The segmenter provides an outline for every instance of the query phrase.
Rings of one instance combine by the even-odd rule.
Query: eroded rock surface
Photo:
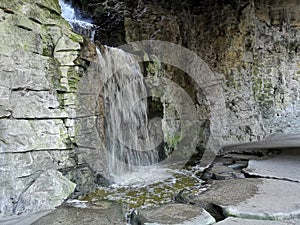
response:
[[[78,185],[76,191],[83,193],[82,186],[86,185],[86,189],[94,189],[95,181],[89,168],[84,165],[84,160],[79,160],[76,140],[77,128],[81,122],[75,123],[77,116],[76,107],[78,97],[76,92],[80,78],[84,73],[85,61],[80,58],[85,39],[72,31],[70,26],[60,15],[61,11],[58,1],[43,0],[31,2],[33,1],[0,1],[0,28],[1,32],[0,45],[0,159],[0,217],[51,209],[59,205],[74,192],[76,186],[75,181]]]

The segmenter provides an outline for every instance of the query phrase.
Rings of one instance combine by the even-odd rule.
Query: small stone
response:
[[[247,167],[247,162],[246,162],[243,164],[239,163],[238,165],[237,163],[235,164],[229,165],[228,167],[233,169],[236,170],[240,170],[246,167]]]
[[[214,165],[211,169],[206,172],[205,173],[202,177],[202,179],[207,179],[224,180],[236,178],[244,178],[244,175],[241,173],[236,172],[234,169],[226,166],[218,165]]]

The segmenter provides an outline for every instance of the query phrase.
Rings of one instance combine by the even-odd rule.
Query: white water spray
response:
[[[158,162],[158,154],[153,145],[153,141],[150,136],[148,128],[147,105],[146,96],[147,98],[147,89],[139,65],[134,56],[121,50],[116,48],[106,47],[105,52],[102,56],[98,50],[99,62],[102,74],[105,76],[105,84],[104,88],[105,100],[106,122],[106,142],[109,167],[109,171],[116,183],[124,183],[124,182],[141,180],[145,181],[151,178],[147,175],[151,175],[152,179],[154,175],[148,172],[155,170],[152,165]]]
[[[61,7],[62,11],[62,15],[64,19],[68,21],[74,31],[84,36],[89,38],[93,41],[94,41],[95,31],[95,27],[96,27],[92,22],[91,20],[82,19],[82,18],[75,10],[71,5],[67,3],[63,0],[59,0],[59,3]]]

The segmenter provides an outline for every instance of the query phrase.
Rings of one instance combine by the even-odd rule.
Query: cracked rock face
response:
[[[79,59],[84,41],[82,37],[72,31],[68,23],[60,16],[61,10],[57,1],[43,0],[33,2],[27,1],[1,1],[0,10],[0,112],[0,217],[51,209],[59,205],[76,190],[81,193],[89,189],[93,189],[95,184],[90,171],[75,151],[77,128],[82,123],[76,114],[76,103],[77,99],[76,90],[79,80],[83,73],[84,60]]]
[[[93,98],[94,91],[84,89],[84,83],[80,92],[85,94],[79,99],[76,94],[81,77],[87,74],[86,66],[95,56],[95,46],[86,46],[82,37],[72,32],[67,22],[61,18],[57,0],[20,1],[14,0],[0,2],[0,191],[0,216],[36,211],[42,209],[50,209],[58,205],[74,191],[81,194],[93,189],[95,184],[89,166],[100,170],[104,168],[99,156],[103,153],[103,124],[95,110],[101,100]],[[300,105],[299,28],[299,5],[296,0],[282,1],[261,0],[249,1],[220,1],[219,5],[211,1],[178,1],[166,2],[126,1],[76,0],[77,4],[81,4],[85,12],[92,13],[92,17],[100,23],[104,21],[104,30],[98,30],[97,37],[115,45],[146,39],[158,39],[176,43],[184,46],[198,54],[209,66],[220,80],[221,86],[217,91],[225,98],[224,107],[219,111],[227,125],[216,121],[218,130],[222,136],[219,141],[227,144],[259,140],[270,134],[299,132]],[[225,193],[233,187],[227,186],[228,182],[233,182],[233,186],[240,195],[241,199],[229,194],[222,199],[213,199],[231,214],[252,216],[252,212],[263,218],[262,212],[271,217],[285,218],[291,215],[298,215],[296,199],[299,189],[295,184],[284,181],[244,179],[232,181],[222,181],[212,191]],[[269,203],[270,207],[275,207],[272,201],[278,202],[276,198],[265,198],[267,188],[278,195],[285,193],[295,193],[294,199],[288,195],[288,205],[276,205],[281,210],[278,214],[275,208],[258,211],[259,207],[254,204],[254,200],[263,206],[262,199]],[[206,98],[201,91],[191,85],[188,80],[182,78],[170,69],[171,78],[194,94],[198,109]],[[203,120],[210,124],[209,109],[199,109],[199,115],[204,114]],[[99,125],[99,131],[90,130],[95,124]],[[207,125],[203,133],[212,131]],[[213,196],[208,190],[206,199]],[[92,83],[96,79],[86,79]],[[88,53],[81,51],[86,47]],[[239,208],[235,203],[242,203]]]
[[[209,65],[211,70],[222,77],[222,87],[220,91],[225,97],[226,108],[222,110],[226,123],[221,129],[223,134],[222,141],[226,144],[261,140],[273,133],[295,133],[299,132],[300,105],[299,100],[299,92],[300,88],[299,79],[300,70],[299,45],[299,5],[297,0],[281,1],[260,0],[224,1],[196,1],[192,0],[176,1],[132,1],[74,0],[75,4],[81,7],[86,14],[92,16],[95,21],[104,30],[98,30],[99,41],[110,44],[117,45],[121,43],[152,39],[166,41],[182,45],[195,52]],[[110,27],[104,22],[100,22],[106,16],[114,25]],[[184,83],[179,84],[183,86],[186,85],[188,90],[193,90],[194,86]],[[176,80],[174,70],[169,71],[169,76]],[[200,90],[195,90],[197,94],[201,96]]]

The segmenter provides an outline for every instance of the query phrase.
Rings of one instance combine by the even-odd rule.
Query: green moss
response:
[[[259,74],[259,71],[257,67],[254,67],[253,71],[252,69],[252,73],[255,77],[256,76]]]
[[[253,80],[253,85],[252,89],[255,97],[257,100],[259,93],[260,93],[262,89],[262,85],[263,85],[262,83],[262,79],[261,78],[257,78]]]
[[[153,62],[148,62],[146,66],[146,69],[147,73],[153,76],[159,76],[159,75],[161,71],[161,62],[160,64],[158,60]],[[148,59],[148,54],[147,57]],[[145,55],[144,57],[146,57]]]
[[[69,37],[71,37],[69,38],[75,42],[82,43],[83,43],[83,37],[80,35],[75,33],[71,33]]]
[[[67,73],[68,79],[68,83],[70,91],[76,91],[81,78],[80,77],[80,76],[76,70],[75,71],[74,67],[70,67]]]
[[[59,92],[63,92],[67,91],[67,88],[61,85],[60,80],[62,76],[61,71],[59,68],[60,64],[57,59],[53,58],[49,58],[48,60],[49,66],[48,70],[47,70],[49,74],[48,77],[51,80],[52,88]]]
[[[167,133],[166,136],[165,140],[168,144],[168,146],[175,149],[180,141],[181,140],[181,136],[178,134],[177,133],[173,134]]]
[[[268,89],[273,88],[273,84],[271,83],[265,83],[264,86],[264,88],[270,88]]]
[[[165,135],[165,141],[167,145],[164,148],[164,152],[165,156],[169,157],[168,156],[177,148],[177,146],[181,139],[181,136],[179,134],[175,133],[176,134],[171,134],[167,131],[164,131]]]
[[[107,200],[113,200],[127,205],[129,209],[145,206],[159,205],[164,203],[173,201],[174,197],[183,189],[187,188],[191,189],[195,188],[197,191],[201,184],[199,179],[189,174],[185,174],[184,172],[180,172],[175,174],[171,177],[162,182],[155,183],[148,186],[136,187],[128,187],[106,188],[102,187],[97,191],[86,196],[83,199],[95,204],[100,201]]]
[[[67,148],[68,149],[72,149],[74,147],[69,135],[68,134],[67,130],[63,127],[61,127],[60,130],[60,139],[61,139],[60,141],[64,143],[65,143],[65,144]]]

